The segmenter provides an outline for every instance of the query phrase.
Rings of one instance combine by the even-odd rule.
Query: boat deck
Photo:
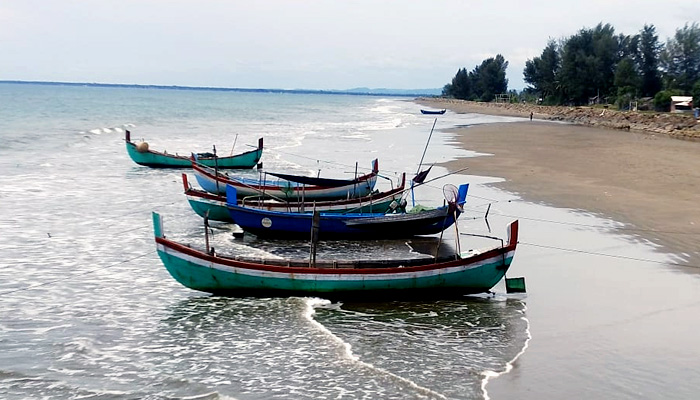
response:
[[[320,269],[357,269],[380,268],[390,268],[418,266],[453,261],[458,258],[455,254],[450,256],[444,256],[437,259],[428,256],[423,258],[401,259],[375,260],[331,260],[317,261],[314,267]],[[310,263],[308,259],[294,259],[290,260],[284,259],[277,259],[257,257],[248,257],[238,256],[230,257],[218,255],[221,258],[242,262],[274,266],[297,268],[310,268]]]

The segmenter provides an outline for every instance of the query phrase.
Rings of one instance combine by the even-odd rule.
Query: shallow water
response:
[[[500,298],[428,303],[340,304],[312,298],[266,299],[217,298],[181,287],[167,274],[155,252],[149,214],[155,210],[163,215],[168,236],[195,244],[202,244],[202,220],[191,211],[182,192],[181,171],[155,170],[135,165],[124,152],[123,131],[130,128],[133,138],[145,138],[154,149],[183,153],[208,150],[215,143],[219,152],[244,151],[264,136],[266,148],[262,160],[266,169],[344,178],[368,169],[373,158],[379,158],[381,171],[389,178],[379,183],[385,189],[403,172],[414,172],[434,121],[420,116],[417,105],[401,99],[348,96],[280,95],[185,91],[0,85],[0,96],[12,105],[0,111],[4,145],[0,150],[2,218],[0,285],[0,398],[326,398],[478,398],[483,371],[502,369],[522,347],[527,337],[523,301]],[[283,256],[308,254],[308,243],[233,239],[228,226],[220,223],[214,227],[216,248]],[[404,241],[322,242],[320,254],[354,257],[404,255],[411,251]],[[446,138],[435,132],[425,159],[431,163],[449,159],[462,152],[446,146]],[[414,193],[422,205],[442,204],[441,184]]]
[[[697,281],[663,267],[669,256],[652,252],[654,247],[640,239],[613,232],[620,224],[583,213],[524,203],[512,195],[483,185],[493,179],[461,175],[442,179],[415,191],[416,202],[427,205],[442,205],[442,184],[471,182],[466,213],[459,219],[459,231],[504,236],[507,222],[520,218],[522,240],[511,273],[527,276],[528,296],[505,295],[502,283],[495,288],[496,296],[477,296],[458,301],[357,304],[332,303],[314,298],[260,299],[214,297],[183,288],[170,277],[155,253],[150,212],[161,212],[169,237],[199,246],[203,243],[202,220],[192,212],[182,193],[181,171],[155,170],[135,165],[124,152],[123,129],[131,129],[133,138],[145,138],[154,149],[183,153],[209,150],[215,143],[220,154],[244,151],[264,136],[266,148],[262,160],[266,169],[344,178],[369,169],[372,158],[379,158],[380,171],[395,182],[401,172],[415,173],[435,118],[419,114],[419,106],[406,99],[393,98],[15,85],[0,84],[0,133],[4,145],[0,147],[0,250],[0,398],[200,399],[327,398],[483,398],[483,385],[493,397],[578,391],[588,397],[629,398],[628,393],[642,393],[653,399],[669,393],[686,394],[696,375],[691,365],[699,350],[680,351],[682,345],[691,345],[690,335],[682,333],[689,314],[697,309]],[[510,119],[448,113],[439,118],[424,159],[428,165],[472,154],[453,146],[452,138],[438,129]],[[286,256],[307,254],[307,243],[233,239],[228,226],[217,223],[213,240],[217,249]],[[405,241],[322,242],[322,255],[352,257],[406,255],[410,250]],[[634,259],[609,258],[542,247],[537,244],[628,256]],[[494,245],[493,241],[460,235],[462,249]],[[454,248],[455,232],[448,229],[442,242]],[[664,327],[674,333],[673,340],[660,344]],[[509,362],[528,347],[508,374],[494,377],[510,368]],[[488,204],[492,204],[488,225],[482,220]],[[436,165],[428,178],[447,173]],[[390,180],[380,180],[380,188],[387,189]]]
[[[695,343],[700,321],[695,317],[700,311],[700,280],[697,273],[687,273],[675,264],[679,257],[659,252],[660,248],[639,236],[632,227],[578,210],[555,209],[547,206],[520,202],[515,197],[509,202],[502,198],[492,205],[489,218],[492,226],[516,216],[520,218],[520,238],[517,264],[511,273],[526,275],[528,291],[526,312],[532,337],[525,352],[518,360],[511,372],[489,382],[487,389],[490,397],[495,399],[513,396],[523,399],[559,398],[654,399],[684,399],[696,397],[700,373],[696,367],[700,354],[700,347]]]

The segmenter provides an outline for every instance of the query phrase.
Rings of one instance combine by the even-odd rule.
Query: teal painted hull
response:
[[[315,208],[320,211],[327,213],[344,213],[348,212],[371,213],[385,213],[390,211],[392,202],[400,203],[404,193],[405,183],[405,174],[402,178],[398,187],[385,192],[375,193],[362,198],[326,201],[313,201],[302,203],[291,202],[287,203],[250,199],[238,203],[243,206],[273,211],[296,212],[309,212]],[[191,188],[188,181],[187,175],[183,173],[182,178],[185,194],[192,209],[203,218],[208,213],[209,220],[225,222],[234,222],[228,209],[226,197]]]
[[[204,217],[208,211],[209,220],[225,222],[234,222],[226,205],[216,201],[203,199],[201,200],[188,197],[188,201],[193,210],[200,216]],[[353,212],[362,213],[385,213],[389,211],[393,199],[366,205],[361,207],[352,207]],[[319,211],[330,213],[341,213],[346,212],[349,208],[347,209],[319,209]],[[306,211],[310,211],[308,207]],[[312,205],[307,206],[312,208]]]
[[[239,198],[254,197],[265,197],[296,202],[304,200],[310,202],[314,200],[321,201],[336,200],[362,197],[370,195],[376,183],[378,176],[378,162],[376,158],[372,163],[372,172],[350,180],[340,179],[331,179],[296,176],[297,180],[320,180],[318,184],[310,184],[282,179],[269,179],[265,177],[261,179],[254,179],[237,176],[230,176],[217,172],[198,163],[192,165],[196,180],[201,188],[210,193],[225,195],[227,185],[235,186]]]
[[[207,200],[196,200],[188,197],[188,201],[191,207],[195,212],[197,214],[203,218],[208,215],[209,220],[224,222],[233,222],[233,220],[225,205],[222,205],[215,201]]]
[[[149,150],[142,152],[138,151],[135,144],[127,140],[126,145],[127,153],[134,162],[140,165],[156,168],[191,168],[191,163],[190,156],[183,156],[175,154],[169,154]],[[247,152],[227,157],[209,158],[198,158],[198,162],[202,164],[213,168],[217,167],[221,169],[250,169],[256,166],[262,155],[262,146],[260,145],[257,149]]]
[[[173,278],[188,288],[209,293],[238,296],[263,295],[331,295],[331,297],[350,297],[380,294],[390,297],[403,297],[410,294],[422,296],[424,292],[469,294],[486,292],[498,283],[503,277],[512,261],[512,255],[505,259],[496,260],[474,267],[458,268],[453,272],[423,273],[406,274],[400,277],[398,273],[388,273],[381,277],[360,275],[349,278],[340,274],[334,276],[298,273],[284,274],[280,276],[266,276],[256,273],[248,274],[243,270],[225,270],[212,265],[204,265],[184,259],[175,254],[158,249],[158,253],[166,268]]]
[[[158,255],[173,278],[186,287],[196,290],[215,294],[237,296],[265,296],[318,295],[331,298],[395,298],[461,295],[488,291],[502,279],[512,262],[517,245],[518,221],[510,224],[507,244],[484,251],[470,252],[459,257],[428,258],[403,260],[319,261],[310,267],[308,260],[254,259],[238,257],[224,257],[195,249],[164,238],[161,216],[153,212],[154,231]]]

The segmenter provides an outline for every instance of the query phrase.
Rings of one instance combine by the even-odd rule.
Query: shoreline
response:
[[[670,136],[535,120],[522,121],[465,126],[447,129],[457,147],[487,155],[460,158],[443,164],[451,172],[467,166],[466,174],[501,178],[505,180],[486,184],[518,195],[526,204],[511,203],[506,206],[515,215],[536,203],[554,207],[546,211],[561,216],[560,210],[578,210],[623,223],[625,227],[615,228],[626,237],[614,239],[588,228],[567,227],[531,221],[521,230],[522,242],[553,243],[573,250],[560,252],[529,246],[518,246],[517,271],[528,279],[527,309],[528,337],[525,350],[511,365],[483,385],[488,398],[516,397],[527,399],[570,396],[572,392],[583,398],[636,398],[669,396],[686,397],[696,389],[690,384],[698,374],[691,368],[698,355],[695,332],[700,331],[698,292],[700,272],[700,203],[700,141],[679,140]],[[664,263],[648,262],[639,251],[639,243],[645,252],[657,252],[669,255]],[[591,252],[587,249],[620,256],[609,258]],[[444,106],[454,112],[486,112],[457,110]],[[658,382],[650,382],[648,376],[658,377]],[[647,240],[659,247],[649,246]]]
[[[695,141],[700,141],[700,122],[694,118],[692,113],[664,113],[610,110],[606,108],[586,106],[569,107],[565,106],[549,106],[513,103],[487,103],[444,98],[432,98],[423,97],[413,100],[418,104],[438,109],[445,108],[457,113],[471,113],[528,118],[532,115],[534,119],[565,122],[586,126],[628,131],[633,131],[651,134],[663,134],[674,138]]]
[[[672,253],[680,255],[684,263],[691,266],[700,266],[700,250],[696,240],[700,235],[700,141],[681,140],[668,136],[538,120],[517,122],[497,123],[447,129],[461,148],[491,155],[457,159],[444,164],[451,172],[468,166],[468,174],[504,178],[503,182],[489,184],[518,194],[526,201],[548,204],[557,207],[583,210],[612,218],[627,225],[625,230],[652,241]],[[464,113],[465,107],[457,107],[453,112]],[[699,274],[698,268],[684,268]]]
[[[489,184],[518,194],[526,201],[549,204],[556,207],[582,210],[614,219],[625,224],[625,231],[650,240],[669,252],[681,255],[687,265],[700,266],[700,252],[696,241],[700,234],[700,143],[681,141],[666,137],[656,137],[633,132],[613,132],[603,129],[536,121],[490,124],[448,130],[463,148],[493,155],[458,159],[445,164],[451,172],[468,166],[468,174],[501,177],[505,181]],[[691,268],[692,272],[700,273],[697,268]]]

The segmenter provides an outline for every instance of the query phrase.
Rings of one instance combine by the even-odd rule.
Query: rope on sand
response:
[[[557,250],[577,253],[621,259],[644,262],[682,267],[700,268],[700,265],[692,265],[666,261],[661,261],[643,258],[634,257],[602,253],[583,250],[538,244],[518,241],[518,244],[526,245],[534,247]]]

